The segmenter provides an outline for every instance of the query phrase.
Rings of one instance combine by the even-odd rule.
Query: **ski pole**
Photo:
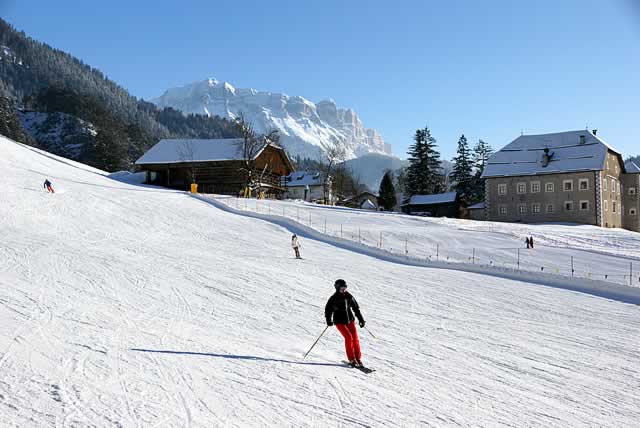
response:
[[[371,334],[371,331],[365,326],[364,328],[369,332],[374,339],[377,339],[375,335],[374,336],[372,332]]]
[[[326,326],[322,333],[321,334],[316,340],[311,347],[306,353],[303,358],[304,360],[306,357],[311,351],[315,346],[320,339],[324,334],[329,327],[330,326]]]

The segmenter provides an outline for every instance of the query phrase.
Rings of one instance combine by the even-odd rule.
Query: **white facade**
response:
[[[285,178],[286,193],[285,197],[289,199],[299,199],[310,202],[324,199],[324,190],[322,174],[314,171],[295,171]],[[328,202],[332,204],[334,199],[331,189],[331,181],[329,178],[327,188],[327,194]]]

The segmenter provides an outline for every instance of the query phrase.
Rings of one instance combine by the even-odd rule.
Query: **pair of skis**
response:
[[[375,369],[367,368],[369,367],[353,365],[347,361],[343,361],[343,363],[347,365],[348,367],[357,369],[362,372],[366,374],[368,374],[376,371]]]

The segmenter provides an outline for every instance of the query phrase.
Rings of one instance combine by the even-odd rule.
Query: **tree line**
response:
[[[428,127],[416,130],[413,139],[413,143],[407,151],[409,165],[399,171],[396,178],[392,171],[387,171],[381,181],[379,189],[379,203],[386,210],[392,210],[397,203],[397,193],[403,193],[405,203],[414,195],[423,195],[436,194],[454,190],[462,202],[466,204],[472,204],[484,200],[484,181],[481,177],[489,158],[493,154],[493,149],[488,143],[480,138],[472,149],[463,133],[457,143],[456,155],[452,160],[452,168],[450,173],[446,174],[443,170],[443,164],[436,140],[432,135]]]

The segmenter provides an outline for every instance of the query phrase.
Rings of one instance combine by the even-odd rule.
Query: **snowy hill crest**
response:
[[[335,102],[331,99],[321,101],[316,104],[300,96],[289,96],[285,94],[260,91],[254,89],[236,88],[229,83],[212,78],[181,87],[169,89],[162,95],[152,101],[160,107],[173,107],[187,114],[194,113],[212,115],[233,119],[241,113],[252,123],[258,132],[265,132],[271,129],[280,130],[282,142],[292,155],[299,155],[303,157],[317,157],[324,145],[333,143],[343,145],[349,159],[371,153],[391,154],[391,148],[375,129],[365,128],[357,113],[350,109],[338,108]]]

